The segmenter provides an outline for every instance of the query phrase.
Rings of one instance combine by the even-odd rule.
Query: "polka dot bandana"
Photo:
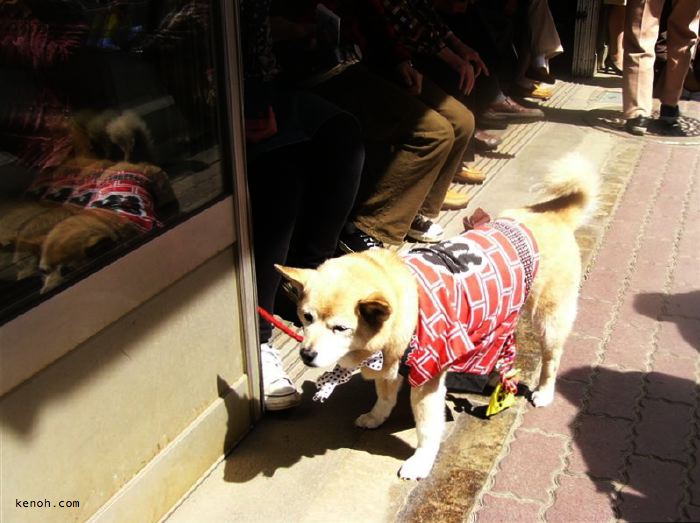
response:
[[[331,371],[326,372],[319,376],[316,382],[317,391],[313,398],[314,401],[319,401],[322,403],[329,397],[337,385],[348,382],[354,373],[362,367],[367,367],[373,370],[378,371],[382,369],[383,365],[383,353],[379,351],[362,362],[356,367],[352,369],[345,368],[338,365]]]

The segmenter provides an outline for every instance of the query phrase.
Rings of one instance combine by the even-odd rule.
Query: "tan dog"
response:
[[[63,282],[67,273],[83,268],[98,255],[138,235],[141,231],[131,222],[118,213],[101,209],[82,209],[80,212],[63,220],[50,230],[41,246],[39,266],[43,281],[42,294],[47,292]]]
[[[394,406],[405,372],[407,348],[413,344],[419,320],[419,300],[422,315],[424,302],[420,296],[416,274],[406,262],[411,256],[400,256],[388,250],[373,249],[328,260],[316,270],[276,267],[299,290],[298,314],[304,325],[304,338],[300,354],[306,365],[317,367],[340,365],[335,369],[354,369],[380,353],[383,358],[380,371],[361,366],[364,378],[375,380],[377,400],[372,409],[356,419],[355,424],[367,428],[376,428],[386,420]],[[558,172],[548,177],[542,192],[547,198],[541,203],[503,213],[506,222],[524,226],[536,241],[539,252],[539,270],[531,283],[525,308],[530,312],[536,330],[542,342],[543,358],[539,387],[532,397],[536,406],[547,406],[553,399],[556,374],[564,343],[575,319],[581,271],[580,253],[574,233],[595,205],[599,182],[598,176],[577,156],[569,156],[559,167]],[[445,375],[448,365],[434,377],[411,389],[411,403],[416,423],[418,444],[416,451],[401,467],[399,474],[404,479],[425,478],[431,470],[440,445],[444,425]],[[491,261],[483,261],[483,252],[479,252],[473,271],[486,271]],[[467,321],[471,320],[472,309],[467,308]],[[457,236],[455,244],[466,241]],[[493,347],[478,345],[484,351]]]

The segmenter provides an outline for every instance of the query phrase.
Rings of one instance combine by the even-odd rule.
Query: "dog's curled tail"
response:
[[[569,153],[556,163],[555,167],[547,175],[544,181],[536,186],[535,190],[547,198],[545,202],[532,206],[531,210],[537,212],[553,212],[557,214],[574,228],[580,226],[596,209],[600,183],[599,173],[593,168],[592,164],[579,153]]]

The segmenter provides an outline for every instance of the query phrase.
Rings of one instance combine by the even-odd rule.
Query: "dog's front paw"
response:
[[[554,396],[554,388],[548,388],[546,389],[539,389],[532,393],[532,402],[535,407],[545,407],[551,404],[553,400]]]
[[[355,421],[355,425],[362,428],[373,429],[378,427],[383,424],[386,419],[375,415],[372,411],[366,413],[359,416]]]
[[[428,476],[433,466],[434,459],[429,459],[428,457],[414,454],[411,458],[407,459],[402,466],[399,472],[399,478],[407,480],[415,480],[422,479]]]

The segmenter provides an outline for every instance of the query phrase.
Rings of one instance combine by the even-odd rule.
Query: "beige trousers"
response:
[[[626,9],[625,26],[623,41],[624,52],[623,67],[623,114],[625,119],[651,115],[654,76],[655,46],[659,31],[659,21],[665,0],[628,0]],[[662,104],[674,106],[678,104],[682,91],[683,83],[690,63],[692,50],[698,36],[698,20],[700,13],[700,0],[672,0],[672,9],[668,20],[667,37],[668,54],[667,63],[658,93]]]
[[[547,0],[531,0],[529,6],[528,15],[532,36],[530,52],[534,55],[544,55],[545,58],[549,59],[563,52],[563,48]]]

